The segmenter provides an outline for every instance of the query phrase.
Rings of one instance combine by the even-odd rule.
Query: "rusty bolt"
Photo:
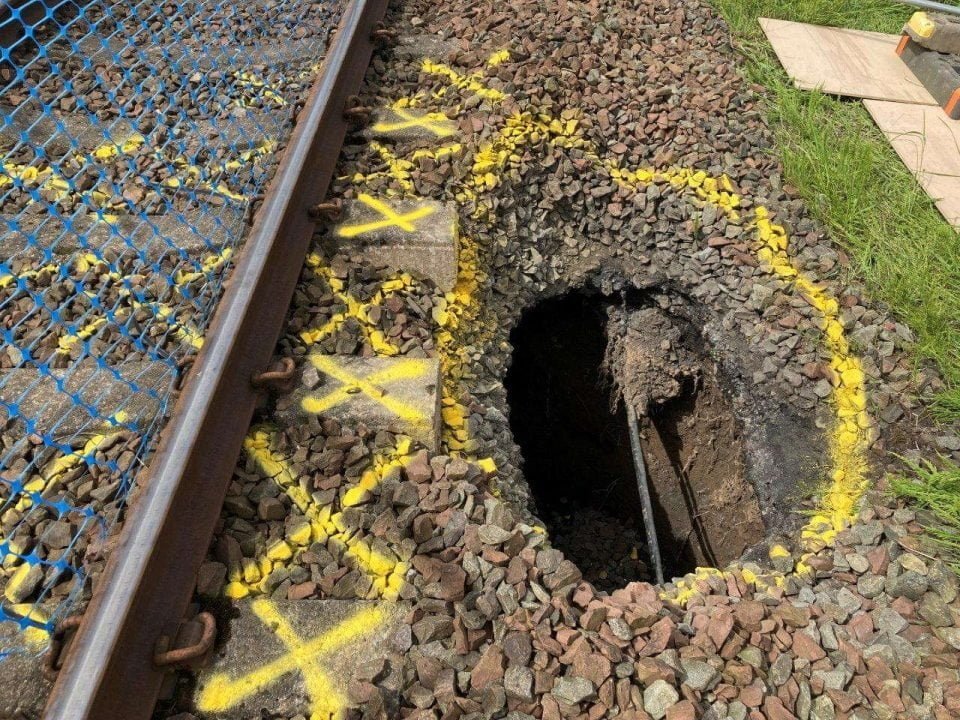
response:
[[[339,197],[330,201],[320,203],[310,208],[309,213],[311,217],[315,220],[327,219],[333,221],[338,220],[341,216],[343,209],[343,202]]]
[[[62,658],[63,650],[66,644],[66,637],[68,632],[77,630],[81,622],[83,616],[72,616],[66,618],[56,625],[52,633],[49,647],[44,659],[42,670],[44,677],[52,682],[56,680],[59,671],[62,666]]]
[[[279,368],[255,374],[251,379],[251,384],[256,389],[260,389],[282,393],[290,392],[293,388],[295,377],[295,361],[291,358],[282,358],[277,364]]]
[[[159,668],[179,666],[202,657],[207,654],[212,647],[216,636],[216,622],[214,616],[208,612],[201,612],[195,618],[202,626],[201,636],[196,642],[186,647],[169,649],[170,639],[165,635],[160,637],[156,644],[153,661],[155,666]]]
[[[251,197],[247,204],[245,216],[245,221],[248,226],[253,226],[254,218],[259,204],[264,200],[265,196],[264,194],[258,194]]]
[[[382,22],[379,22],[371,34],[371,40],[375,42],[391,42],[395,40],[397,36],[397,32],[395,30],[387,28]]]
[[[305,106],[305,101],[299,100],[292,104],[290,122],[295,126],[300,112]]]
[[[347,99],[343,113],[344,118],[349,121],[359,124],[363,124],[367,122],[373,111],[371,107],[360,104],[360,99],[356,96],[352,96]]]

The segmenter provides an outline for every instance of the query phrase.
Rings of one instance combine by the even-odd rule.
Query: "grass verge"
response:
[[[912,462],[906,462],[912,473],[911,477],[900,476],[891,478],[891,489],[899,496],[911,501],[919,508],[930,511],[936,517],[936,523],[925,523],[926,531],[942,549],[944,560],[950,563],[955,570],[960,572],[960,466],[944,461],[939,467],[928,461]]]
[[[914,332],[916,359],[933,361],[939,367],[947,386],[937,397],[933,409],[942,421],[960,421],[960,235],[948,225],[885,140],[860,103],[795,89],[777,60],[757,21],[760,16],[894,33],[898,33],[913,10],[888,0],[803,0],[712,0],[731,27],[735,43],[744,56],[748,78],[767,89],[767,117],[775,133],[787,180],[799,189],[815,216],[830,229],[834,238],[850,253],[854,272],[874,299],[882,301]]]

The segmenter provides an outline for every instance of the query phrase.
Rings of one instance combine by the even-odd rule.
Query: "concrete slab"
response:
[[[38,433],[52,433],[56,440],[66,442],[79,433],[89,434],[110,427],[108,419],[121,410],[125,413],[127,422],[146,424],[155,418],[160,409],[160,397],[165,396],[173,381],[173,369],[162,362],[130,362],[112,370],[99,369],[93,359],[85,359],[71,369],[51,370],[52,377],[43,375],[35,368],[19,368],[0,373],[0,401],[19,406],[19,416],[33,420]],[[74,400],[73,396],[97,409],[95,415]],[[0,406],[0,421],[6,422],[9,418],[6,406]],[[57,379],[63,380],[64,390],[57,389]],[[115,370],[122,379],[113,375]],[[158,396],[151,398],[151,391]]]
[[[43,657],[39,654],[46,647],[48,635],[44,630],[31,628],[23,631],[16,622],[2,622],[0,626],[0,647],[10,653],[0,659],[0,718],[40,718],[52,685],[42,674]],[[32,612],[32,607],[25,605],[17,605],[13,611],[22,614]]]
[[[44,114],[40,105],[34,101],[29,101],[14,107],[0,104],[0,146],[5,152],[22,142],[30,146],[43,147],[47,157],[54,162],[72,153],[87,154],[105,144],[121,145],[137,133],[135,128],[125,120],[95,121],[86,116],[74,113]],[[58,129],[58,122],[64,126],[63,130]],[[76,149],[71,143],[72,138],[77,144]]]
[[[454,206],[421,199],[411,200],[379,199],[361,194],[357,201],[346,203],[341,221],[320,239],[320,246],[328,256],[338,254],[389,266],[416,276],[432,280],[441,290],[448,291],[455,285],[457,274],[458,236],[457,215]]]
[[[364,131],[364,136],[373,139],[379,139],[396,142],[422,140],[433,140],[449,138],[457,134],[457,125],[441,113],[413,109],[397,108],[385,108],[375,112],[370,123]]]
[[[361,423],[374,430],[388,429],[408,435],[432,450],[439,450],[441,417],[440,412],[440,366],[437,358],[366,358],[351,356],[335,356],[316,353],[309,356],[307,365],[301,368],[301,389],[278,401],[277,416],[291,424],[301,422],[304,417],[319,415],[335,419],[351,427]]]
[[[368,675],[372,666],[387,659],[391,653],[390,638],[402,620],[407,606],[386,602],[319,600],[284,601],[259,598],[237,603],[238,616],[230,621],[229,640],[216,653],[213,663],[199,674],[193,700],[196,708],[208,720],[246,720],[257,717],[337,717],[355,703],[350,700],[350,681]]]
[[[458,46],[456,42],[439,36],[422,34],[423,35],[401,35],[391,49],[394,56],[400,59],[413,59],[430,58],[436,60],[445,59],[447,55],[458,50]]]
[[[40,212],[26,212],[17,217],[17,229],[8,229],[0,220],[0,260],[15,265],[39,261],[43,254],[39,248],[50,249],[57,258],[66,258],[82,250],[81,240],[85,240],[88,248],[100,250],[109,261],[132,256],[144,250],[147,263],[154,263],[162,257],[179,255],[181,250],[198,262],[208,255],[220,252],[230,239],[228,229],[237,232],[244,226],[244,210],[233,205],[225,205],[206,212],[195,210],[182,212],[183,218],[174,213],[142,217],[122,216],[112,225],[98,221],[93,217],[84,214],[72,219],[70,230],[61,217]]]
[[[178,137],[182,134],[187,141],[213,148],[226,146],[233,153],[241,153],[259,147],[265,143],[275,140],[282,133],[288,130],[288,121],[274,110],[234,107],[230,111],[214,119],[198,121],[195,126],[179,125],[176,131]]]

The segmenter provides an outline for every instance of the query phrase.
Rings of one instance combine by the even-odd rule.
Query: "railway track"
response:
[[[269,369],[272,348],[303,254],[315,221],[307,211],[322,199],[344,131],[346,98],[359,86],[383,3],[198,3],[127,6],[93,2],[79,5],[50,3],[5,6],[0,181],[0,298],[5,353],[0,374],[3,433],[3,618],[7,623],[3,651],[12,677],[23,671],[26,686],[6,701],[8,713],[35,706],[46,689],[28,658],[46,650],[47,675],[60,671],[46,711],[48,717],[148,717],[164,672],[154,662],[158,638],[177,634],[214,519],[258,392],[250,378]]]

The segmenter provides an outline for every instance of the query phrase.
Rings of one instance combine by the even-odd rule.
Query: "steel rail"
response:
[[[359,89],[372,54],[371,33],[384,14],[388,0],[350,0],[306,105],[299,115],[292,137],[215,315],[212,328],[165,431],[85,615],[69,647],[43,716],[49,720],[134,720],[150,718],[165,673],[154,664],[155,643],[162,635],[173,637],[192,598],[197,572],[207,551],[235,464],[259,395],[250,378],[264,371],[270,362],[315,225],[308,212],[327,192],[347,127],[343,112],[347,99]]]

